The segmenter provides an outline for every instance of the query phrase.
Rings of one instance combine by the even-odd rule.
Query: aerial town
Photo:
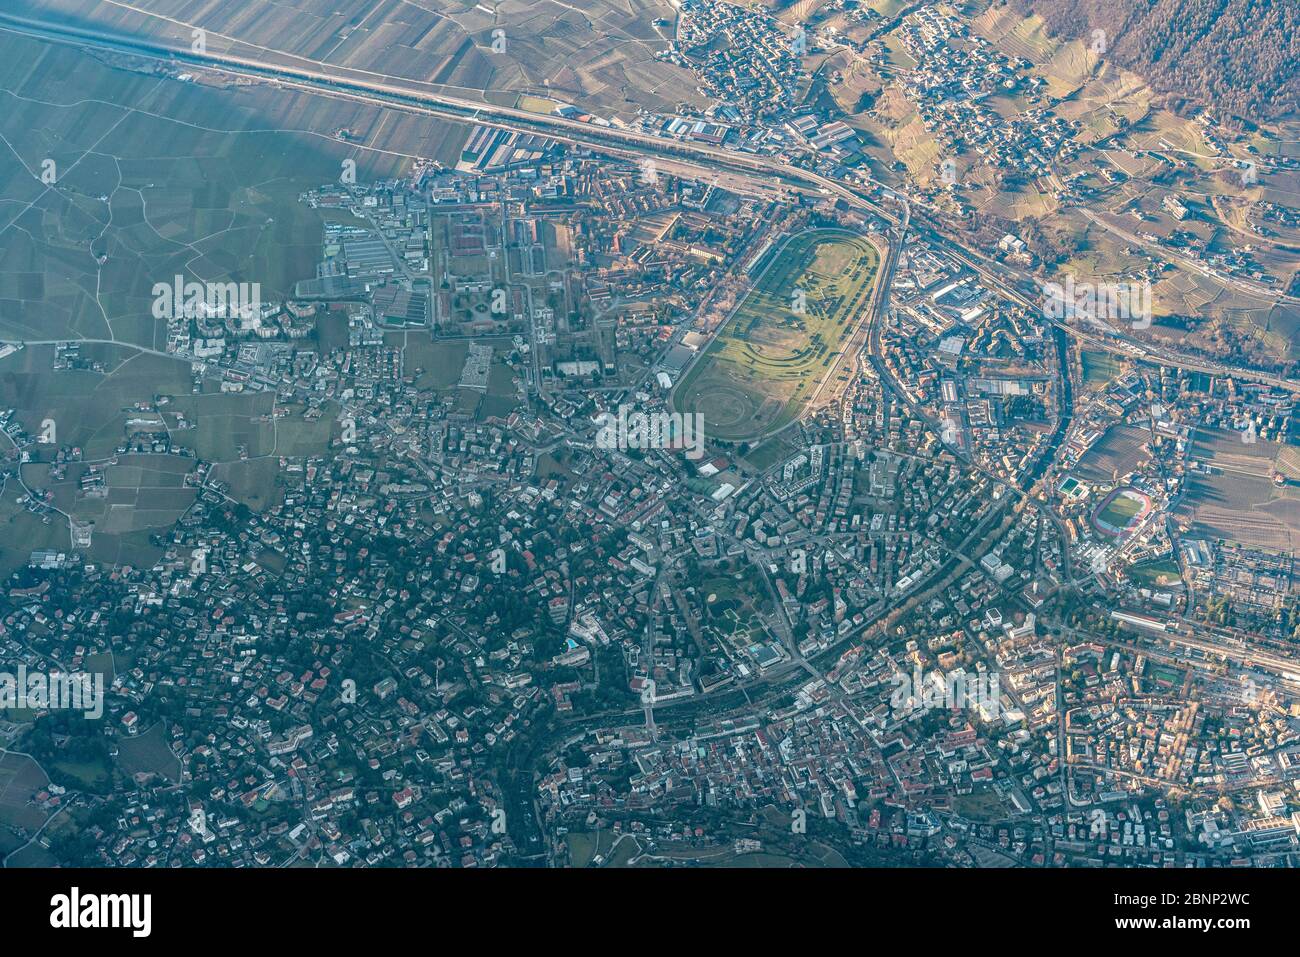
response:
[[[193,283],[186,264],[153,268],[153,329],[135,392],[60,393],[57,383],[110,382],[131,358],[95,334],[48,337],[3,324],[0,658],[7,672],[103,675],[102,719],[0,684],[0,748],[29,762],[0,768],[0,856],[8,867],[694,867],[698,866],[1201,867],[1300,865],[1300,435],[1297,366],[1270,345],[1300,313],[1298,154],[1275,151],[1278,126],[1243,129],[1214,107],[1156,105],[1129,79],[1102,108],[1092,103],[1107,45],[1073,40],[1074,89],[1002,7],[829,1],[811,18],[758,4],[679,0],[658,7],[653,63],[689,78],[689,98],[624,114],[550,91],[546,105],[466,117],[459,147],[379,175],[346,158],[335,176],[297,184],[264,232],[312,223],[282,284]],[[149,196],[138,221],[168,239],[167,209]],[[123,395],[121,414],[88,429],[77,420]],[[156,75],[199,92],[188,65],[172,63]],[[325,141],[359,143],[361,123],[342,119]],[[235,256],[195,243],[195,262]]]

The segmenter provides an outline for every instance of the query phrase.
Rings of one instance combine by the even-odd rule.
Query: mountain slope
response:
[[[1057,36],[1089,40],[1097,28],[1106,32],[1106,57],[1146,78],[1155,89],[1219,108],[1250,120],[1269,119],[1296,113],[1300,105],[1300,4],[1295,0],[1009,0],[1012,7],[1026,13],[1038,13]]]

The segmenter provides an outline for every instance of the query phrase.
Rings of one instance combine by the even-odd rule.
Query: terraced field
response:
[[[1177,513],[1179,521],[1189,526],[1194,536],[1227,541],[1271,551],[1294,550],[1300,542],[1300,489],[1291,481],[1283,488],[1273,485],[1272,472],[1281,469],[1285,475],[1294,474],[1291,456],[1284,454],[1287,447],[1260,439],[1253,443],[1245,443],[1237,431],[1202,428],[1196,434],[1191,457],[1210,466],[1212,473],[1192,473]]]
[[[735,441],[763,436],[793,421],[829,375],[851,335],[865,317],[879,263],[878,251],[863,237],[843,230],[821,229],[793,236],[782,248],[674,391],[674,405],[679,412],[703,412],[707,437]]]

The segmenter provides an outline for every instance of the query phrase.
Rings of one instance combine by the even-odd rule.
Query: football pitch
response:
[[[851,335],[865,317],[880,259],[875,247],[862,236],[842,230],[820,229],[799,234],[787,241],[676,388],[673,398],[677,411],[703,413],[707,437],[738,442],[765,435],[795,420],[829,375]]]
[[[1149,497],[1133,489],[1118,489],[1110,494],[1094,512],[1093,525],[1104,533],[1113,536],[1123,535],[1149,513],[1153,506]]]

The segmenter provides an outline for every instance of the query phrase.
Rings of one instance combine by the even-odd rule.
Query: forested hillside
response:
[[[1106,31],[1107,57],[1145,77],[1155,89],[1201,103],[1213,103],[1226,111],[1249,119],[1272,118],[1295,112],[1300,101],[1300,0],[1008,0],[1017,10],[1042,16],[1053,33],[1061,37],[1090,39],[1095,28]]]

